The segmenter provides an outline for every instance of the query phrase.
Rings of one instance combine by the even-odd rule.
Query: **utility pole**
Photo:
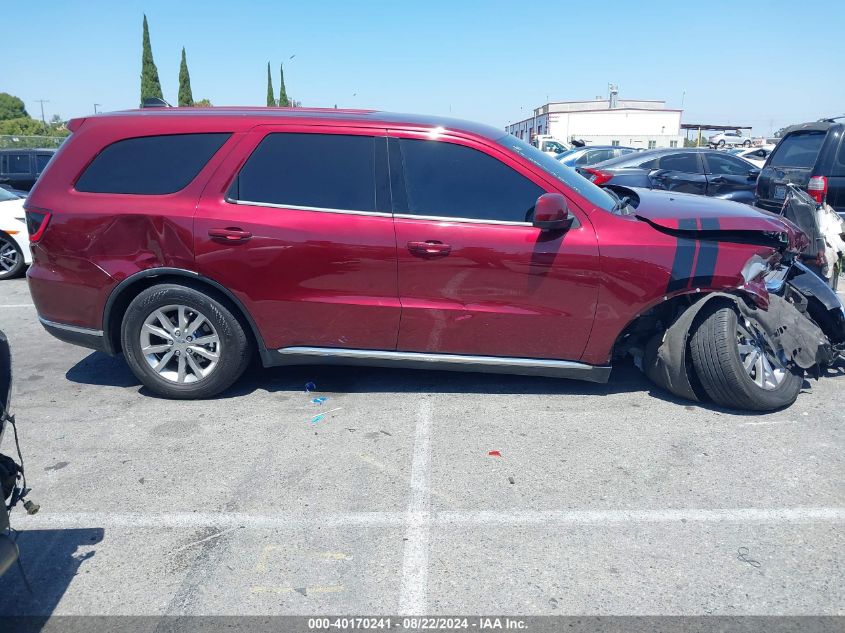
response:
[[[45,130],[46,132],[47,126],[46,121],[44,113],[44,103],[49,103],[49,100],[46,100],[43,99],[39,100],[35,100],[40,103],[41,110],[41,114],[42,122]]]
[[[95,103],[94,103],[94,114],[97,114],[98,112],[97,108],[99,107],[97,106],[101,106],[101,104]]]

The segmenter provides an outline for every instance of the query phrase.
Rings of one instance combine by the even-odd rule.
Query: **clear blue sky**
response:
[[[589,99],[606,94],[608,82],[618,83],[622,98],[660,99],[678,109],[684,93],[684,121],[753,125],[759,135],[790,123],[845,113],[845,2],[838,2],[648,1],[552,2],[530,3],[511,1],[339,1],[163,0],[4,1],[0,10],[3,26],[0,42],[0,90],[22,97],[31,115],[41,116],[37,99],[49,99],[44,112],[68,118],[92,113],[95,101],[106,111],[135,107],[139,99],[142,13],[148,15],[154,56],[166,100],[176,103],[181,46],[186,46],[194,98],[210,98],[215,105],[265,105],[267,60],[271,62],[278,91],[278,65],[284,61],[288,94],[308,106],[360,107],[448,115],[477,120],[499,126],[530,116],[532,109],[548,100]]]

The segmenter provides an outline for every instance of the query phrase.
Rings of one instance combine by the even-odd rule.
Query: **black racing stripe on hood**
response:
[[[692,268],[695,257],[696,241],[685,237],[678,236],[674,259],[669,281],[667,287],[667,292],[673,292],[685,288],[692,273]],[[695,219],[680,219],[678,225],[679,231],[695,231],[697,227]]]
[[[719,242],[707,240],[699,243],[698,255],[693,276],[690,282],[690,287],[696,287],[709,286],[712,282],[712,280],[715,270],[719,247]],[[700,221],[700,228],[704,231],[719,230],[720,227],[718,218],[702,218]]]

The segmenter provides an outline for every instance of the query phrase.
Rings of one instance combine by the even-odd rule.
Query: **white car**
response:
[[[739,130],[735,131],[728,131],[717,134],[708,138],[708,143],[711,148],[722,148],[728,146],[740,146],[751,147],[752,143],[752,140],[750,136],[745,136]]]
[[[730,153],[751,163],[757,168],[762,169],[768,157],[774,149],[775,145],[766,145],[759,147],[745,148],[730,150]]]
[[[0,187],[0,281],[18,276],[23,273],[26,266],[31,263],[31,255],[23,205],[24,200]]]

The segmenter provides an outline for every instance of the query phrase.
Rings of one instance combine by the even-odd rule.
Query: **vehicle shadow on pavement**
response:
[[[605,396],[623,393],[647,393],[650,397],[684,406],[751,416],[763,413],[725,409],[709,403],[697,403],[679,398],[654,385],[631,362],[621,362],[615,365],[608,384],[554,378],[467,372],[324,365],[262,368],[256,361],[235,384],[217,399],[241,397],[260,391],[273,393],[304,390],[306,383],[314,383],[321,393],[436,393],[505,395],[509,394]],[[155,398],[159,397],[139,383],[121,357],[111,357],[100,352],[94,352],[68,370],[66,378],[75,383],[119,387],[139,387],[140,394]],[[827,379],[845,376],[841,368],[828,371]],[[811,388],[811,382],[805,379],[802,391]]]
[[[79,529],[17,531],[17,541],[20,551],[20,559],[25,579],[21,574],[21,566],[14,564],[0,579],[0,616],[48,616],[53,612],[72,581],[85,561],[96,554],[95,546],[103,540],[104,528],[85,528]]]

